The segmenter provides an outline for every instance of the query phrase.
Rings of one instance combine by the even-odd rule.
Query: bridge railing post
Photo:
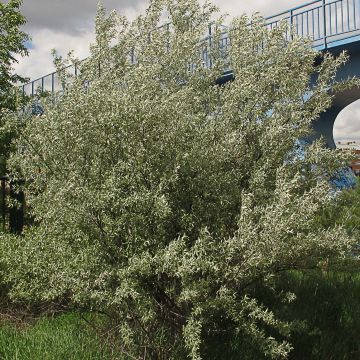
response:
[[[288,12],[290,12],[289,16],[290,18],[290,40],[293,40],[293,9],[292,9]]]
[[[51,85],[52,101],[54,105],[55,102],[55,75],[53,72],[51,75]]]
[[[322,0],[322,10],[323,32],[323,41],[324,49],[328,48],[327,47],[327,32],[326,15],[326,0]]]
[[[209,44],[207,54],[209,64],[209,68],[212,68],[211,50],[212,44],[212,26],[210,23],[208,27],[208,32]]]

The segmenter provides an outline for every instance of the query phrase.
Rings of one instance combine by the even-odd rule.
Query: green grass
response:
[[[256,293],[259,299],[267,306],[274,311],[277,317],[286,321],[300,321],[292,333],[290,340],[295,349],[289,354],[289,360],[353,360],[360,359],[360,271],[337,271],[326,273],[316,270],[302,273],[296,271],[285,273],[278,278],[276,286],[284,291],[292,291],[297,294],[296,300],[289,304],[283,302],[278,298],[273,296],[273,292],[268,289],[257,288]],[[257,345],[244,334],[233,335],[225,334],[209,337],[205,351],[205,360],[263,360],[267,359],[259,350]],[[280,335],[268,328],[268,334],[281,339]],[[225,320],[223,326],[231,333],[231,328]]]
[[[297,294],[296,300],[290,304],[283,303],[266,289],[257,289],[258,297],[281,318],[288,321],[299,320],[304,324],[293,332],[290,340],[294,347],[288,360],[351,360],[360,359],[360,272],[341,271],[326,273],[319,271],[310,271],[305,273],[295,272],[285,273],[277,280],[277,286],[285,291],[292,290]],[[0,360],[107,360],[130,360],[126,356],[110,352],[110,345],[106,347],[93,330],[76,312],[52,317],[43,317],[32,325],[20,326],[10,323],[0,324]],[[267,359],[259,352],[258,346],[243,334],[234,335],[229,328],[228,320],[224,319],[223,327],[231,332],[208,337],[203,359],[208,360],[263,360]],[[86,316],[104,331],[106,324],[100,316]],[[280,334],[273,333],[277,338]]]
[[[297,294],[297,298],[294,303],[279,308],[279,312],[288,319],[301,319],[306,326],[303,331],[293,334],[292,341],[295,348],[289,359],[340,360],[351,360],[360,359],[360,272],[337,272],[323,273],[319,271],[312,271],[303,276],[295,273],[283,277],[281,286],[286,289],[294,289]]]
[[[102,345],[99,339],[91,328],[75,314],[68,314],[49,318],[42,318],[33,325],[26,326],[22,328],[13,324],[7,323],[0,326],[0,360],[50,360],[89,360],[93,359],[100,360],[121,359],[121,357],[111,354],[110,350]]]

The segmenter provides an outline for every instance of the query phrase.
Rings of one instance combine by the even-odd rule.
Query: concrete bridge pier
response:
[[[332,107],[325,112],[326,113],[321,114],[320,118],[313,123],[313,128],[315,132],[314,137],[311,139],[316,139],[322,136],[326,142],[326,146],[330,148],[335,149],[336,147],[333,136],[333,127],[336,119],[341,110],[343,109],[337,106],[332,106]]]

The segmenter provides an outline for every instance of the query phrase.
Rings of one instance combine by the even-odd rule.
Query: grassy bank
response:
[[[289,356],[289,360],[351,360],[360,359],[360,272],[345,271],[325,272],[315,270],[304,273],[297,272],[285,273],[277,279],[276,286],[285,292],[290,291],[296,293],[296,299],[290,303],[283,302],[280,297],[276,297],[271,290],[257,287],[256,291],[259,297],[280,319],[290,322],[295,320],[290,341],[294,348]],[[206,350],[205,360],[263,360],[267,359],[258,349],[251,339],[242,334],[234,334],[233,336],[221,335],[208,341],[209,346]],[[274,332],[273,336],[279,337],[280,335]]]
[[[294,291],[297,295],[296,300],[290,304],[282,302],[279,298],[273,296],[269,290],[263,289],[257,289],[264,303],[275,311],[276,315],[287,321],[297,320],[297,324],[292,333],[291,342],[294,348],[289,357],[290,360],[351,360],[360,359],[360,272],[330,272],[312,271],[305,274],[297,272],[287,273],[278,279],[277,285],[285,291]],[[94,359],[108,360],[112,359],[121,360],[131,359],[118,353],[104,342],[86,321],[76,313],[70,313],[51,317],[44,317],[32,324],[4,321],[0,325],[0,360],[89,360]],[[261,360],[265,358],[249,338],[240,334],[234,335],[229,328],[229,323],[225,320],[224,329],[230,330],[207,340],[207,347],[203,349],[203,360]],[[92,322],[96,318],[99,326],[99,317],[93,317]],[[105,330],[100,325],[99,329]]]
[[[111,353],[108,347],[104,347],[100,340],[88,325],[76,314],[66,314],[64,315],[48,318],[43,318],[32,325],[26,324],[16,324],[8,322],[3,323],[0,327],[0,359],[5,360],[68,360],[81,360],[102,359],[106,360],[115,359],[124,359]]]

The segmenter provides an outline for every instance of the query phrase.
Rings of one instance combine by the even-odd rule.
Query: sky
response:
[[[80,59],[87,58],[89,46],[94,40],[94,19],[98,0],[23,0],[21,11],[27,19],[24,29],[30,36],[32,40],[28,43],[29,53],[28,57],[20,59],[16,67],[16,71],[23,76],[35,79],[54,71],[51,53],[51,49],[56,49],[58,53],[65,56],[70,50],[74,50],[74,55]],[[245,13],[250,14],[257,12],[264,16],[269,16],[297,6],[307,2],[306,0],[212,0],[220,9],[220,13],[228,13],[230,18],[241,15]],[[346,109],[339,115],[334,127],[334,134],[335,140],[360,140],[360,102]],[[115,9],[118,13],[125,15],[130,19],[134,19],[137,15],[142,14],[148,5],[148,0],[102,0],[102,3],[108,11]],[[358,121],[352,121],[356,116]]]

